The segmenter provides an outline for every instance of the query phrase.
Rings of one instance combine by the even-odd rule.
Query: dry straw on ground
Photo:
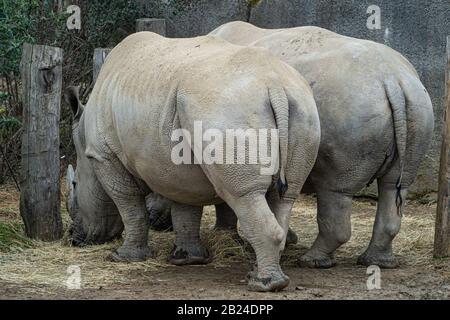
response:
[[[45,243],[37,241],[20,240],[6,252],[0,252],[0,281],[26,287],[39,292],[49,292],[65,287],[68,276],[67,268],[72,265],[79,265],[82,271],[84,288],[97,288],[113,284],[132,283],[138,274],[144,277],[147,271],[158,271],[174,267],[166,263],[167,256],[172,248],[174,240],[174,232],[150,232],[150,243],[157,253],[156,258],[140,263],[114,263],[105,261],[105,257],[121,243],[117,241],[109,244],[79,248],[69,246],[66,239],[53,243]],[[432,254],[435,205],[422,205],[411,201],[405,210],[401,231],[394,243],[395,251],[402,264],[432,268],[441,262],[432,259]],[[202,237],[214,257],[213,266],[225,266],[236,262],[248,264],[253,255],[242,246],[227,232],[214,232],[212,228],[214,224],[214,207],[206,207],[202,224]],[[298,233],[299,243],[287,249],[282,259],[282,266],[294,266],[297,259],[312,243],[317,233],[315,199],[311,196],[304,196],[296,203],[291,221],[291,227]],[[353,231],[352,240],[337,251],[338,263],[350,259],[354,262],[358,254],[362,253],[371,238],[376,203],[372,200],[360,201],[356,200],[353,207],[352,224]],[[9,187],[0,190],[0,226],[10,223],[18,223],[20,219],[18,208],[18,192]],[[69,222],[68,214],[64,212],[64,222],[66,229]]]

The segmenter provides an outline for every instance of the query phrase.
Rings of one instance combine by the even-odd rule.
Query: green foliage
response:
[[[21,127],[21,123],[20,120],[14,117],[10,117],[4,116],[1,115],[3,109],[0,106],[0,139],[10,131],[14,131]]]
[[[8,168],[5,162],[9,159],[5,159],[2,157],[6,156],[6,150],[9,151],[8,148],[5,148],[10,140],[21,126],[21,121],[15,117],[6,115],[6,109],[2,106],[0,106],[0,146],[1,150],[0,157],[0,184],[4,183],[6,176],[5,172]],[[17,152],[18,149],[13,149]]]
[[[24,41],[32,43],[35,41],[30,33],[35,19],[31,17],[31,13],[35,11],[38,6],[38,0],[27,1],[21,0],[12,1],[2,0],[0,4],[1,7],[0,12],[0,75],[5,76],[11,74],[19,74],[19,64],[21,56],[21,47]]]
[[[19,75],[19,66],[21,55],[23,42],[36,43],[45,38],[54,40],[44,43],[51,45],[57,43],[62,35],[60,26],[66,15],[57,13],[53,9],[54,6],[53,1],[23,0],[7,1],[9,0],[1,0],[0,6],[0,76],[4,77],[14,75]]]
[[[18,222],[10,222],[8,223],[0,221],[0,252],[5,252],[17,250],[21,250],[27,248],[31,248],[33,244],[31,240],[24,235],[23,228],[22,224]]]
[[[141,11],[135,6],[135,1],[125,0],[74,0],[70,2],[79,6],[81,13],[81,30],[67,30],[66,22],[69,15],[64,8],[58,8],[58,0],[0,0],[0,147],[7,158],[6,160],[0,152],[0,176],[5,177],[8,169],[6,161],[11,165],[14,171],[18,171],[20,160],[20,136],[19,132],[22,113],[21,94],[20,64],[23,42],[55,46],[63,49],[63,88],[72,85],[81,85],[81,98],[85,101],[92,88],[92,55],[95,48],[102,47],[113,47],[125,37],[135,31],[135,19],[140,18]],[[71,139],[71,110],[62,102],[60,129],[61,152],[67,159],[73,160],[75,153]]]

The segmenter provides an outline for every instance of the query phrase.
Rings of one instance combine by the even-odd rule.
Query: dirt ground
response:
[[[173,244],[173,232],[150,232],[150,243],[157,252],[157,257],[142,263],[127,264],[107,262],[105,258],[112,249],[118,246],[119,242],[104,245],[79,248],[70,247],[67,243],[67,238],[54,243],[45,243],[37,241],[28,241],[17,233],[6,250],[0,251],[0,299],[195,299],[450,299],[450,263],[448,259],[437,260],[432,258],[433,230],[436,205],[409,201],[405,210],[401,231],[394,242],[394,250],[401,264],[400,268],[392,270],[381,270],[381,289],[368,290],[366,283],[370,275],[366,274],[366,268],[356,265],[357,256],[363,252],[370,239],[376,205],[375,200],[355,200],[352,217],[353,232],[351,241],[337,251],[337,267],[324,270],[298,268],[295,261],[312,243],[317,232],[315,217],[315,197],[303,196],[295,205],[291,226],[299,236],[299,243],[287,249],[282,259],[282,267],[291,280],[289,287],[280,293],[255,293],[247,291],[245,277],[250,268],[250,254],[227,234],[213,232],[214,218],[213,208],[206,207],[202,225],[202,237],[214,256],[214,261],[210,265],[179,267],[168,265],[165,259]],[[18,209],[18,193],[11,187],[0,187],[0,226],[18,224],[20,220]],[[81,289],[69,289],[66,282],[74,277],[69,272],[73,266],[80,269]],[[62,218],[66,227],[70,223],[65,211]],[[0,242],[6,240],[0,237]]]

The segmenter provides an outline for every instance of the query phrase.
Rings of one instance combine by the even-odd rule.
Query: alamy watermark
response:
[[[66,24],[68,30],[75,30],[73,29],[80,30],[81,28],[81,10],[79,6],[75,5],[71,5],[67,7],[66,11],[68,14],[72,14],[68,17]]]
[[[381,289],[381,270],[379,266],[376,265],[372,265],[367,268],[366,272],[369,276],[366,282],[366,285],[368,290]]]
[[[261,164],[260,174],[264,175],[273,175],[277,173],[279,164],[279,138],[278,129],[228,129],[224,130],[210,128],[203,131],[203,125],[202,121],[194,121],[193,138],[191,132],[185,129],[175,129],[172,133],[171,138],[172,142],[177,142],[172,149],[171,154],[171,160],[175,164]]]
[[[65,281],[67,289],[72,290],[77,290],[81,289],[81,269],[79,265],[70,265],[67,269],[66,271],[69,276]]]

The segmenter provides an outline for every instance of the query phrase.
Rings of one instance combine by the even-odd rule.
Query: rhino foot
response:
[[[107,255],[106,260],[114,262],[135,262],[144,261],[155,256],[154,251],[147,246],[145,247],[121,247],[114,251],[108,256]]]
[[[336,265],[336,261],[333,255],[319,254],[315,254],[307,252],[307,253],[300,257],[300,258],[297,263],[300,267],[309,268],[320,268],[324,269],[333,267]]]
[[[382,268],[391,269],[399,267],[399,264],[392,252],[382,253],[384,252],[374,252],[367,249],[363,254],[359,256],[357,260],[357,264],[365,266],[376,265]]]
[[[248,284],[248,290],[258,292],[275,292],[280,291],[289,285],[289,277],[284,274],[279,266],[271,270],[267,271],[258,272],[254,270],[247,274]]]
[[[169,263],[176,265],[189,265],[208,264],[212,259],[209,253],[208,249],[201,245],[199,246],[192,246],[188,248],[180,247],[175,245],[173,249],[168,258]]]

